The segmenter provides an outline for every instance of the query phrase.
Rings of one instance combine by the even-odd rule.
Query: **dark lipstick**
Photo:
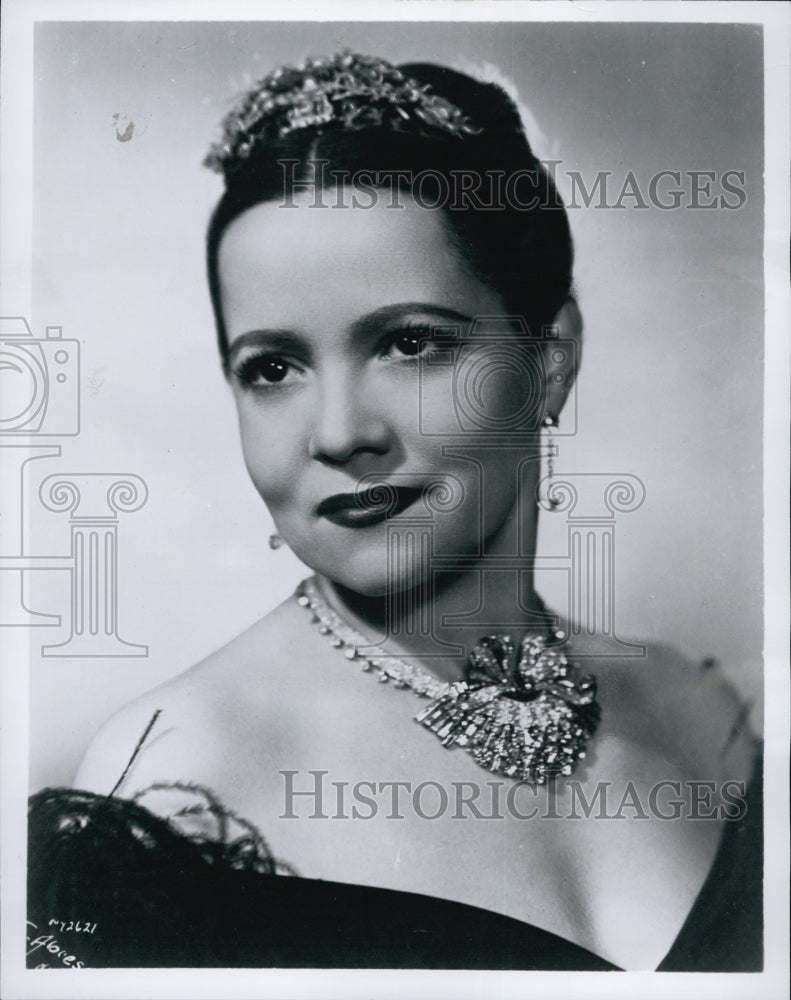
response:
[[[421,488],[394,486],[386,483],[357,493],[346,493],[333,495],[322,501],[316,509],[317,516],[323,517],[340,526],[357,528],[366,527],[380,523],[399,514],[421,497],[423,492]]]

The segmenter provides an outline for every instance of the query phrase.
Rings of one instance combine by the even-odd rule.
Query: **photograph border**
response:
[[[530,972],[311,970],[79,970],[79,978],[64,972],[24,969],[25,859],[25,806],[28,794],[28,676],[29,638],[23,629],[5,629],[2,638],[2,869],[1,994],[11,1000],[42,998],[237,997],[399,996],[403,995],[477,997],[495,992],[504,997],[635,996],[777,997],[786,996],[788,979],[789,796],[788,791],[789,696],[788,469],[789,318],[791,314],[787,264],[789,229],[789,7],[771,2],[646,2],[528,3],[482,0],[464,4],[434,0],[378,3],[270,3],[232,2],[123,0],[119,2],[5,0],[2,27],[2,227],[0,234],[3,315],[28,315],[31,297],[33,110],[33,27],[36,21],[110,20],[115,21],[342,21],[346,20],[569,21],[588,24],[623,21],[754,23],[764,26],[765,187],[764,266],[766,302],[764,435],[765,731],[765,969],[755,974],[623,973],[603,978],[603,973]]]

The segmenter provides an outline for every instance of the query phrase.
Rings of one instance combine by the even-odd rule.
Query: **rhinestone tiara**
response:
[[[299,66],[278,68],[255,84],[239,101],[222,121],[222,137],[212,145],[203,165],[227,176],[247,160],[255,147],[302,129],[333,124],[351,130],[379,127],[414,132],[426,129],[442,132],[459,138],[483,132],[459,108],[433,92],[430,85],[421,85],[384,60],[345,51],[328,57],[308,59]]]

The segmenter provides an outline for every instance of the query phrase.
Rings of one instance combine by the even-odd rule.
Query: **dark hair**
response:
[[[288,199],[308,180],[315,181],[317,190],[337,185],[359,171],[390,176],[401,191],[409,195],[414,179],[428,171],[457,185],[461,173],[485,179],[484,190],[498,175],[504,182],[493,208],[491,195],[482,196],[476,208],[473,195],[451,204],[437,201],[452,246],[470,271],[500,294],[509,312],[523,317],[532,337],[553,320],[571,291],[573,252],[567,215],[550,176],[531,151],[517,108],[501,88],[440,66],[428,64],[408,64],[397,67],[401,72],[459,108],[480,130],[479,134],[453,135],[438,129],[368,127],[350,130],[337,122],[299,128],[283,136],[254,146],[248,156],[226,171],[226,189],[212,215],[207,234],[208,277],[221,357],[227,362],[227,337],[220,299],[218,253],[222,235],[231,221],[257,203]],[[517,200],[506,198],[508,179],[521,181]],[[327,166],[317,171],[322,160]]]

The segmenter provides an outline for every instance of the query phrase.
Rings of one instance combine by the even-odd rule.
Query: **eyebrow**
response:
[[[396,320],[406,313],[420,313],[431,314],[447,320],[463,323],[471,322],[471,317],[445,306],[422,302],[407,302],[382,307],[363,317],[352,325],[351,331],[354,336],[365,335],[369,333],[371,329]]]
[[[233,340],[228,349],[228,363],[232,364],[239,353],[248,347],[253,347],[265,344],[269,349],[287,351],[292,349],[300,341],[296,332],[285,329],[256,329],[244,333]]]
[[[385,306],[373,311],[353,323],[350,329],[351,336],[356,339],[362,339],[377,331],[381,325],[393,322],[408,313],[419,313],[430,314],[449,321],[466,324],[471,323],[472,317],[445,306],[422,302],[407,302]],[[229,362],[233,361],[238,353],[246,347],[257,346],[265,343],[269,349],[290,350],[300,338],[296,331],[282,328],[250,330],[236,337],[229,347]]]

